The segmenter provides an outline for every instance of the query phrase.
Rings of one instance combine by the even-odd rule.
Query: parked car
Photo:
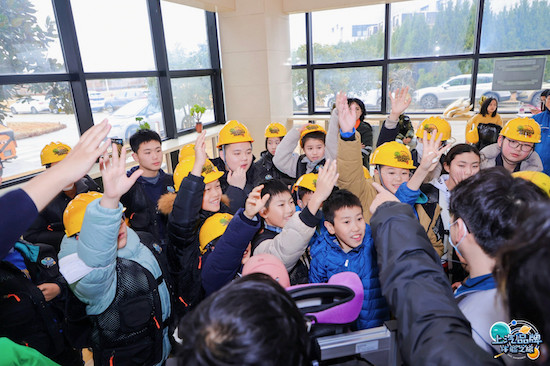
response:
[[[450,103],[460,98],[468,98],[470,94],[472,74],[463,74],[452,77],[438,86],[422,88],[417,90],[413,93],[413,100],[425,109],[433,109]],[[509,100],[511,95],[510,91],[492,91],[492,86],[493,74],[478,74],[476,89],[476,98],[483,96],[496,98],[498,102]]]
[[[90,91],[89,93],[90,105],[93,112],[97,112],[103,110],[105,107],[105,99],[101,92],[94,91]]]
[[[549,80],[545,82],[544,81],[540,90],[530,90],[522,91],[518,92],[517,99],[517,100],[528,103],[535,107],[540,108],[540,102],[541,104],[540,98],[542,91],[546,89],[550,89],[550,80]]]
[[[50,110],[50,101],[46,100],[45,96],[39,95],[31,96],[23,97],[19,99],[14,103],[10,107],[11,113],[15,114],[24,113],[31,113],[35,114],[41,112],[48,111],[53,112],[53,110]]]
[[[147,96],[147,89],[125,89],[123,90],[119,90],[108,92],[105,99],[104,106],[105,110],[111,113],[121,107],[134,100],[143,98]]]

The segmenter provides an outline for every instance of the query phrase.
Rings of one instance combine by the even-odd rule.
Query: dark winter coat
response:
[[[267,180],[274,179],[278,179],[282,181],[288,185],[294,185],[295,179],[289,176],[277,169],[273,163],[273,155],[266,150],[261,153],[261,158],[254,163],[254,174],[253,185],[256,186]]]

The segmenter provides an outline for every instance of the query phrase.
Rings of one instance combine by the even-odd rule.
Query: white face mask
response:
[[[460,252],[458,248],[468,233],[468,230],[465,224],[463,223],[465,231],[464,234],[457,244],[455,245],[452,240],[452,236],[449,231],[449,242],[450,244],[454,249],[457,253],[459,255],[464,258],[464,257]],[[451,223],[449,227],[449,230],[450,232],[450,228],[458,222],[458,219]]]

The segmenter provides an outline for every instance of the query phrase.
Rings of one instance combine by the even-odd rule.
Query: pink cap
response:
[[[290,281],[288,273],[284,265],[280,259],[271,254],[263,253],[264,254],[252,255],[243,267],[242,274],[244,276],[253,273],[262,273],[268,275],[278,282],[283,288],[290,287]]]

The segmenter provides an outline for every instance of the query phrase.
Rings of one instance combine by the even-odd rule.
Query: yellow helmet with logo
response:
[[[534,171],[520,171],[512,173],[512,176],[522,178],[530,181],[536,185],[540,188],[550,197],[550,176],[542,172]]]
[[[82,227],[84,217],[87,206],[93,201],[97,199],[103,197],[101,193],[93,191],[84,193],[79,194],[72,200],[71,200],[65,209],[63,215],[63,223],[65,228],[65,232],[68,238],[69,237],[80,232]]]
[[[445,141],[451,139],[451,127],[449,123],[444,119],[435,115],[424,120],[419,126],[415,135],[419,138],[423,138],[423,132],[426,131],[429,139],[431,138],[431,134],[433,130],[436,130],[436,139],[438,134],[443,134],[441,141]]]
[[[527,117],[517,117],[507,122],[499,134],[510,139],[524,142],[537,143],[541,142],[541,130],[540,126],[534,119]]]
[[[364,166],[363,167],[363,171],[365,179],[370,179],[372,178],[368,169]]]
[[[279,123],[272,123],[267,126],[265,130],[265,134],[264,134],[266,138],[279,137],[283,137],[285,136],[287,132],[286,127]]]
[[[242,124],[235,120],[231,120],[225,124],[225,125],[219,133],[219,140],[217,146],[219,148],[223,145],[235,143],[246,142],[252,142],[254,141],[249,132],[246,126]]]
[[[199,248],[202,255],[208,250],[207,245],[217,238],[221,236],[225,231],[227,227],[233,216],[227,213],[216,213],[205,220],[205,221],[200,230],[199,235]]]
[[[404,144],[394,141],[387,142],[379,146],[372,154],[370,160],[370,165],[381,165],[406,169],[415,169],[412,159],[411,153]]]
[[[187,156],[179,162],[174,171],[173,177],[175,190],[178,191],[182,181],[191,171],[193,168],[195,160],[195,155],[191,156]],[[207,184],[216,180],[223,176],[224,172],[220,172],[212,162],[207,158],[202,170],[201,174],[204,179],[204,183]]]
[[[304,136],[310,133],[315,132],[321,132],[325,134],[327,134],[326,133],[325,129],[321,126],[316,124],[310,123],[309,123],[305,125],[305,127],[301,133],[300,138],[300,140],[302,140]]]
[[[178,162],[188,156],[193,156],[195,155],[194,146],[196,145],[192,144],[186,144],[180,149],[178,157]]]
[[[314,192],[316,191],[316,186],[318,175],[318,174],[313,173],[309,173],[303,175],[297,180],[292,189],[293,193],[298,187],[302,187]]]
[[[44,165],[53,163],[58,162],[64,159],[71,150],[71,147],[63,143],[59,142],[51,142],[43,148],[40,155],[41,161],[41,165],[45,166]]]

